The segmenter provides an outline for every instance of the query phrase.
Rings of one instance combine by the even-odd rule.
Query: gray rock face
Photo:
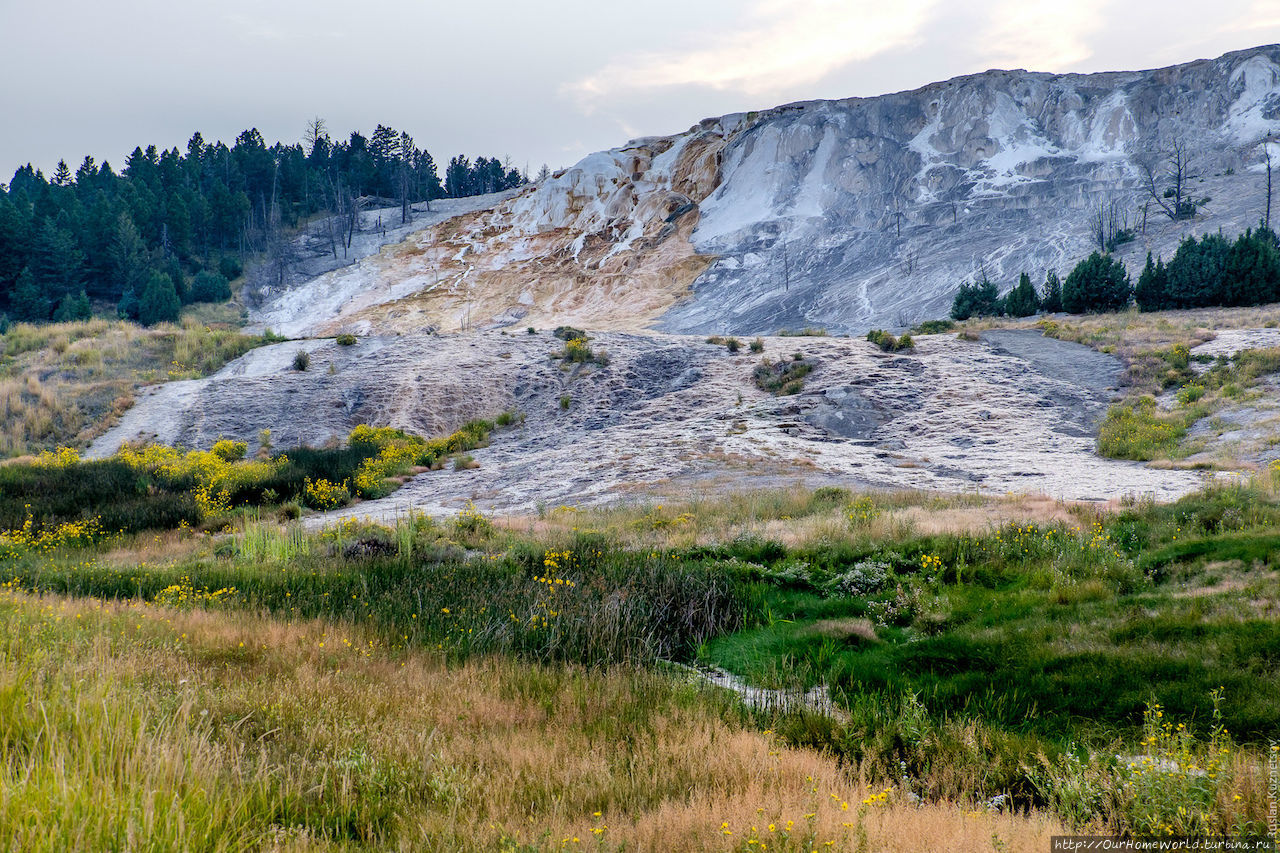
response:
[[[875,327],[897,327],[946,314],[959,283],[986,274],[1006,290],[1024,270],[1039,284],[1051,268],[1063,275],[1097,245],[1092,233],[1100,209],[1113,210],[1137,231],[1137,239],[1117,251],[1135,275],[1148,250],[1169,257],[1183,235],[1221,229],[1229,234],[1257,224],[1265,211],[1264,141],[1271,132],[1280,137],[1280,46],[1271,45],[1154,71],[1068,75],[995,70],[876,98],[805,102],[705,122],[684,136],[715,130],[725,135],[719,184],[699,205],[701,218],[692,238],[697,252],[720,256],[694,283],[692,297],[669,311],[656,325],[666,331],[752,334],[810,325],[854,334]],[[1190,195],[1208,200],[1193,221],[1168,220],[1148,191],[1145,165],[1153,168],[1160,191],[1165,187],[1165,155],[1177,144],[1191,157]]]

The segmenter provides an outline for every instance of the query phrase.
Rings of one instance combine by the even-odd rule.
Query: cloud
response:
[[[992,67],[1058,71],[1068,70],[1091,58],[1093,51],[1090,36],[1106,25],[1105,0],[1075,0],[1066,4],[1060,0],[1004,0],[989,7],[988,22],[977,42],[983,45],[983,60]]]
[[[840,68],[913,42],[937,0],[844,0],[754,0],[741,25],[722,33],[700,35],[701,44],[682,50],[631,53],[562,88],[561,93],[574,98],[589,112],[598,102],[625,94],[692,85],[734,91],[755,97],[777,96],[812,84]]]

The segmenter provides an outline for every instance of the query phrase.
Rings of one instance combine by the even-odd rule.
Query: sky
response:
[[[1069,73],[1152,68],[1280,41],[1280,0],[932,0],[647,0],[640,4],[605,0],[473,0],[469,3],[402,0],[357,3],[322,0],[112,0],[0,1],[0,182],[27,161],[50,173],[61,157],[74,169],[87,153],[118,166],[135,146],[182,147],[194,131],[230,143],[241,130],[256,126],[268,141],[301,142],[310,119],[321,117],[335,139],[382,123],[407,132],[442,165],[454,154],[500,156],[521,169],[570,166],[584,155],[641,136],[683,131],[703,118],[807,99],[878,95],[997,67]]]

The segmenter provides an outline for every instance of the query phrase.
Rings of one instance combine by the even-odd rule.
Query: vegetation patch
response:
[[[92,320],[40,325],[13,323],[0,337],[0,457],[33,454],[63,446],[82,447],[107,428],[132,404],[133,395],[141,385],[158,381],[197,378],[209,374],[253,348],[280,340],[270,335],[250,336],[231,328],[207,326],[191,321],[176,326],[166,324],[147,329],[121,321]]]
[[[414,467],[441,467],[448,457],[485,445],[495,424],[476,419],[447,437],[426,439],[393,429],[358,426],[350,433],[346,447],[331,449],[298,448],[257,459],[244,459],[244,443],[221,441],[210,451],[183,451],[158,445],[125,448],[106,460],[83,461],[70,449],[44,453],[33,462],[0,465],[0,529],[52,530],[65,523],[95,520],[106,533],[132,532],[218,522],[240,507],[283,505],[295,501],[320,510],[334,509],[355,497],[374,498],[387,494],[399,485],[391,478],[409,473]]]
[[[804,384],[803,380],[816,366],[816,362],[806,358],[800,353],[795,353],[791,359],[774,362],[767,358],[763,359],[753,370],[753,380],[758,388],[778,396],[796,394],[803,390]]]
[[[1133,403],[1120,403],[1112,406],[1100,427],[1097,444],[1099,454],[1109,458],[1148,461],[1160,457],[1166,457],[1173,452],[1189,426],[1187,416],[1179,412],[1163,413],[1157,408],[1155,400],[1149,396],[1143,396]]]
[[[915,347],[914,342],[910,335],[904,333],[901,337],[897,337],[884,330],[873,330],[867,333],[866,339],[885,352],[913,351]]]
[[[600,366],[607,366],[610,362],[610,357],[604,349],[593,350],[589,342],[589,337],[582,330],[567,326],[561,326],[554,330],[554,336],[566,342],[563,349],[552,353],[552,358],[561,361],[567,366],[577,364],[592,364]]]

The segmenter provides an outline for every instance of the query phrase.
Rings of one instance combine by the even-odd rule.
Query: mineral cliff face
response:
[[[1092,249],[1099,210],[1112,211],[1138,233],[1118,253],[1134,270],[1148,251],[1169,255],[1183,235],[1223,229],[1228,234],[1256,224],[1265,212],[1264,143],[1269,133],[1280,135],[1280,46],[1273,45],[1153,71],[1074,75],[993,70],[883,97],[799,103],[704,121],[681,135],[641,139],[595,155],[495,207],[422,230],[397,247],[266,302],[256,320],[294,334],[350,328],[364,332],[560,321],[604,328],[655,327],[664,331],[758,333],[812,325],[852,333],[944,315],[959,283],[984,273],[1007,289],[1024,270],[1040,281],[1049,268],[1063,273]],[[1173,222],[1163,215],[1147,189],[1149,168],[1162,191],[1167,153],[1177,145],[1189,156],[1190,196],[1204,202],[1194,220]],[[337,313],[308,317],[306,288],[329,295]]]

